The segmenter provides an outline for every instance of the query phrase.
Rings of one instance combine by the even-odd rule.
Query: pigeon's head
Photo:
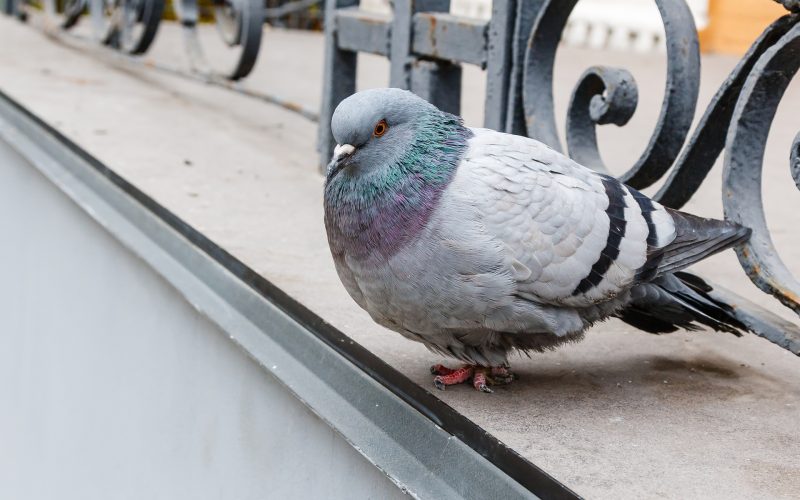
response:
[[[456,172],[472,134],[459,117],[442,111],[410,92],[397,89],[375,89],[358,92],[342,101],[333,113],[331,127],[337,145],[328,168],[324,194],[325,220],[330,244],[336,256],[346,250],[350,255],[363,257],[375,252],[385,256],[397,251],[424,226]]]
[[[327,177],[329,181],[342,171],[349,170],[355,175],[362,175],[399,164],[407,153],[413,149],[421,127],[435,122],[440,115],[445,115],[434,106],[411,92],[393,88],[383,88],[362,91],[352,95],[341,102],[333,114],[331,125],[333,135],[337,143],[332,159],[327,168]]]

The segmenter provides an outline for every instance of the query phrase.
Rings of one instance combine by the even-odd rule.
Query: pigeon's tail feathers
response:
[[[713,288],[700,278],[690,273],[679,272],[661,276],[653,281],[636,286],[631,292],[631,303],[616,315],[625,322],[650,333],[670,333],[682,328],[688,330],[698,330],[700,323],[717,331],[728,332],[739,336],[750,329],[737,319],[731,307],[712,298],[709,293]]]
[[[750,229],[730,221],[724,220],[707,219],[667,208],[667,212],[671,215],[675,226],[675,239],[650,257],[657,262],[657,276],[673,273],[716,253],[746,241],[752,233]]]

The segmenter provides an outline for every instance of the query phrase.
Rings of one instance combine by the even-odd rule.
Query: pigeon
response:
[[[734,316],[730,307],[710,297],[711,285],[682,269],[698,261],[749,239],[750,230],[730,221],[707,219],[670,209],[610,176],[585,167],[536,140],[487,129],[465,127],[460,117],[444,112],[409,91],[389,88],[360,91],[343,100],[332,115],[331,128],[337,144],[327,168],[324,190],[324,218],[328,241],[337,272],[348,293],[377,323],[464,364],[452,369],[438,363],[431,368],[436,388],[470,381],[475,389],[491,393],[490,385],[508,383],[515,378],[508,364],[511,352],[541,352],[582,339],[588,327],[612,316],[653,334],[705,327],[740,335],[749,329]]]

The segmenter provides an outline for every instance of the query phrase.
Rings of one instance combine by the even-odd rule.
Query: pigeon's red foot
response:
[[[510,383],[515,377],[510,371],[507,366],[485,367],[470,365],[464,365],[456,369],[452,369],[440,364],[431,367],[431,373],[435,375],[434,384],[438,389],[443,390],[449,385],[456,385],[470,380],[474,388],[479,391],[489,393],[493,392],[488,385],[504,385]]]
[[[459,384],[465,382],[473,376],[475,368],[469,364],[456,369],[452,369],[442,365],[438,364],[431,367],[431,373],[435,375],[434,384],[439,390],[444,390],[446,386]]]
[[[494,385],[505,385],[510,383],[518,377],[515,374],[511,372],[508,366],[497,366],[491,368],[491,378]]]

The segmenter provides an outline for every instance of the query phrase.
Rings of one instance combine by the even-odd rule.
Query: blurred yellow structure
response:
[[[708,11],[709,24],[706,28],[700,31],[700,45],[703,52],[708,52],[732,54],[743,54],[763,30],[767,26],[777,18],[786,14],[786,10],[777,3],[764,0],[709,0]]]

